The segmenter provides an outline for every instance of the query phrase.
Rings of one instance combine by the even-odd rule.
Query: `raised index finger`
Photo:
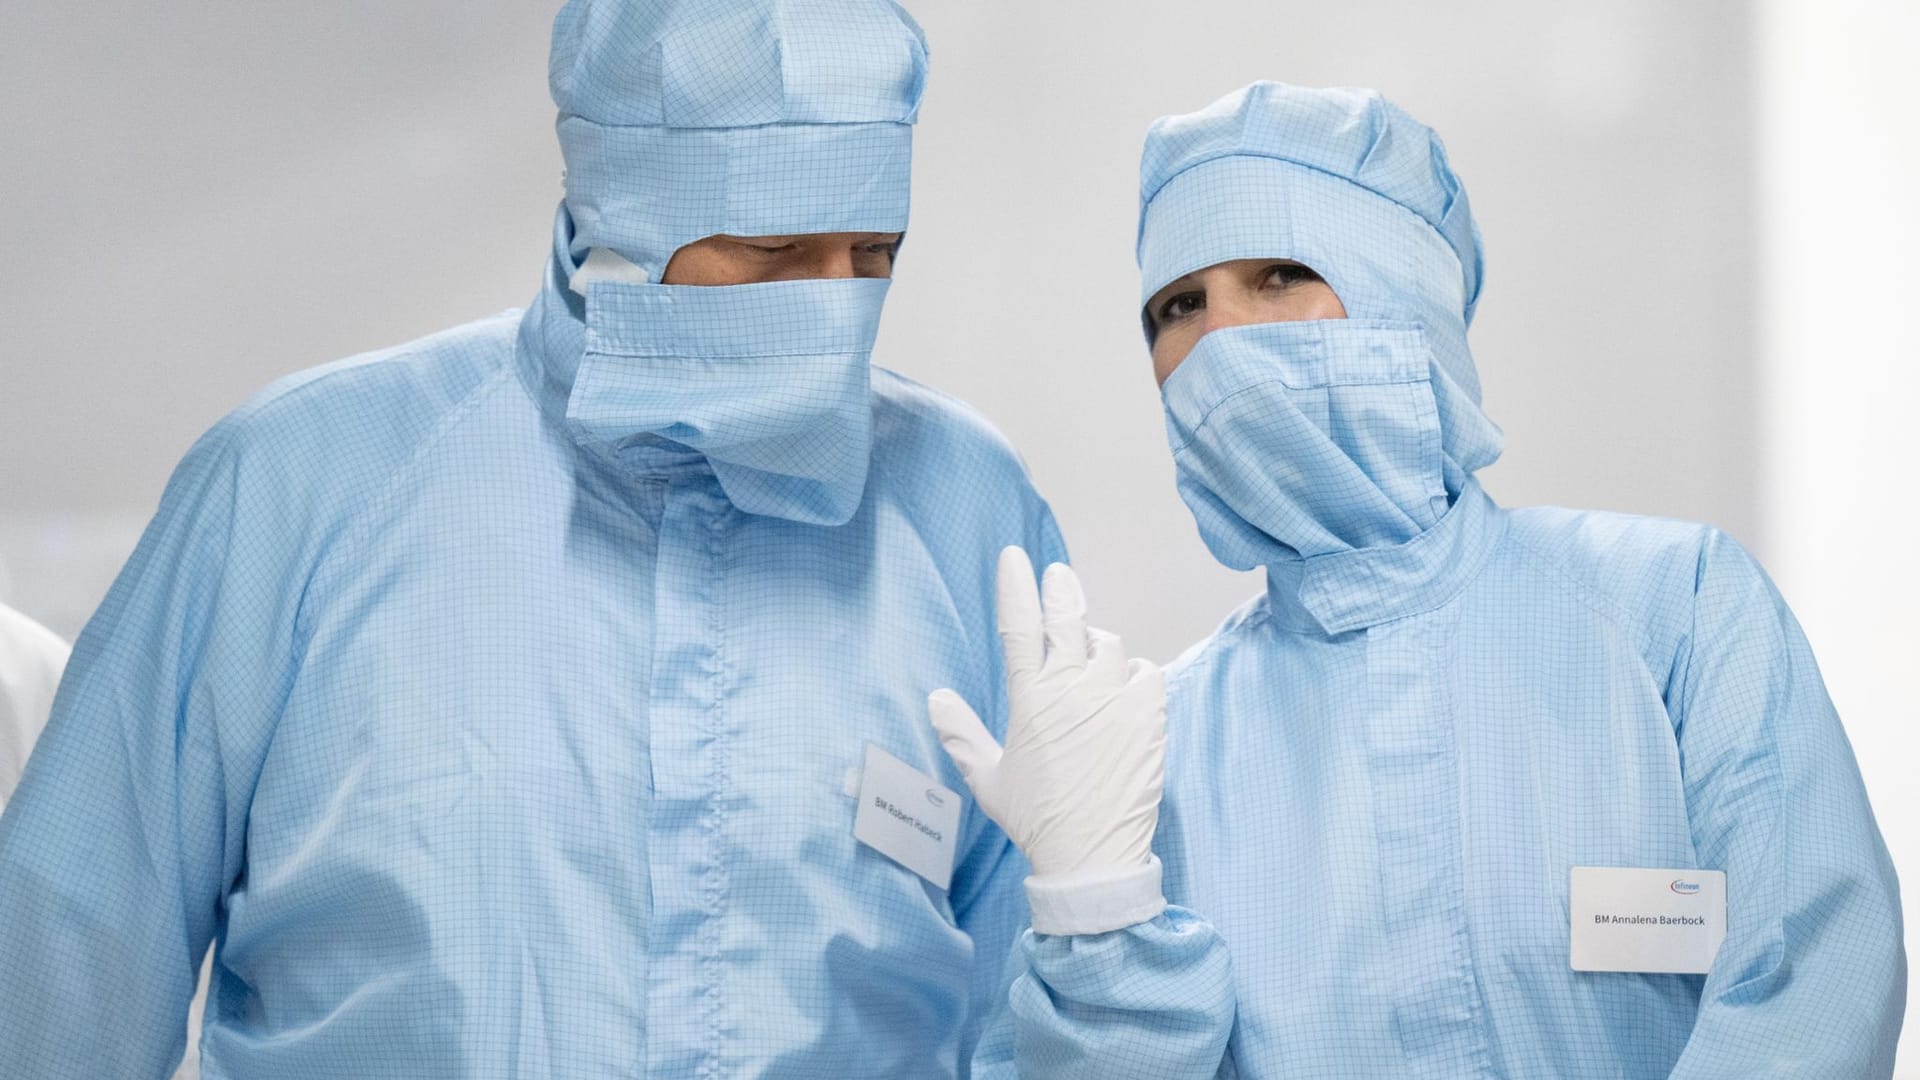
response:
[[[1010,690],[1031,682],[1041,669],[1045,650],[1040,602],[1033,566],[1026,552],[1017,545],[1002,549],[998,562],[996,619],[1005,657]]]
[[[1047,567],[1042,579],[1041,593],[1043,609],[1042,618],[1047,660],[1055,670],[1078,670],[1086,667],[1089,659],[1089,641],[1086,619],[1087,604],[1079,579],[1071,567],[1063,563],[1054,563]]]

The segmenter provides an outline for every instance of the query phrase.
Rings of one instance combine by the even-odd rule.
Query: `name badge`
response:
[[[875,745],[868,744],[859,790],[854,836],[860,842],[919,875],[943,891],[949,888],[957,849],[961,804],[958,794]]]
[[[1708,870],[1574,867],[1571,871],[1571,967],[1575,971],[1704,974],[1709,971],[1726,933],[1726,888],[1724,872]]]

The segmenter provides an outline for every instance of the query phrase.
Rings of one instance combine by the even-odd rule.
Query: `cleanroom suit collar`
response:
[[[1266,566],[1269,616],[1276,625],[1291,632],[1336,635],[1435,610],[1459,595],[1477,575],[1506,528],[1504,520],[1477,481],[1471,481],[1438,523],[1404,543],[1363,548],[1312,557],[1276,561]]]

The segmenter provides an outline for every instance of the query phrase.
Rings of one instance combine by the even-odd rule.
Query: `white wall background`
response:
[[[1913,142],[1892,150],[1915,42],[1882,36],[1897,3],[1825,5],[1821,22],[1789,0],[1551,5],[1509,0],[1453,5],[1391,2],[908,0],[931,37],[935,64],[917,143],[915,224],[879,346],[879,361],[952,390],[984,409],[1021,448],[1061,518],[1101,620],[1144,654],[1168,659],[1256,587],[1211,562],[1176,496],[1134,305],[1135,164],[1142,130],[1156,114],[1190,110],[1253,78],[1376,86],[1444,133],[1486,233],[1490,273],[1474,336],[1490,411],[1509,431],[1508,457],[1485,475],[1495,497],[1696,518],[1723,526],[1769,560],[1806,623],[1858,745],[1899,864],[1920,869],[1920,816],[1896,785],[1913,748],[1916,579],[1881,566],[1915,530],[1895,469],[1914,462],[1915,348],[1891,326],[1913,289]],[[99,599],[181,453],[197,433],[273,376],[523,303],[538,285],[560,173],[543,79],[552,3],[503,0],[288,5],[209,0],[163,5],[6,0],[0,18],[0,595],[71,636]],[[1803,104],[1832,85],[1829,68],[1845,69],[1853,101],[1881,101],[1879,124]],[[1788,318],[1816,270],[1872,256],[1888,274],[1831,274],[1832,295]],[[1862,181],[1863,145],[1908,171]],[[1821,245],[1836,225],[1861,239],[1846,250]]]
[[[1847,726],[1889,848],[1912,897],[1920,877],[1920,794],[1912,778],[1920,747],[1920,506],[1913,492],[1920,461],[1920,345],[1907,320],[1920,286],[1920,124],[1914,119],[1920,93],[1920,5],[1889,0],[1837,0],[1819,5],[1766,0],[1761,21],[1758,102],[1764,120],[1759,141],[1762,365],[1761,518],[1772,571],[1815,645],[1831,695]],[[1920,993],[1911,989],[1898,1075],[1920,1078]],[[1920,955],[1920,911],[1908,903],[1908,961]]]

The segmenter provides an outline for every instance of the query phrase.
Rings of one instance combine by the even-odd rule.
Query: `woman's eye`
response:
[[[1297,264],[1277,264],[1267,269],[1266,284],[1286,288],[1309,282],[1317,282],[1323,280],[1316,272],[1305,266]]]
[[[1174,321],[1185,318],[1204,308],[1205,304],[1204,293],[1189,292],[1174,295],[1162,303],[1157,314],[1159,319],[1163,323]]]
[[[891,260],[895,255],[898,245],[894,242],[883,242],[863,246],[863,252],[870,255],[883,256]]]

